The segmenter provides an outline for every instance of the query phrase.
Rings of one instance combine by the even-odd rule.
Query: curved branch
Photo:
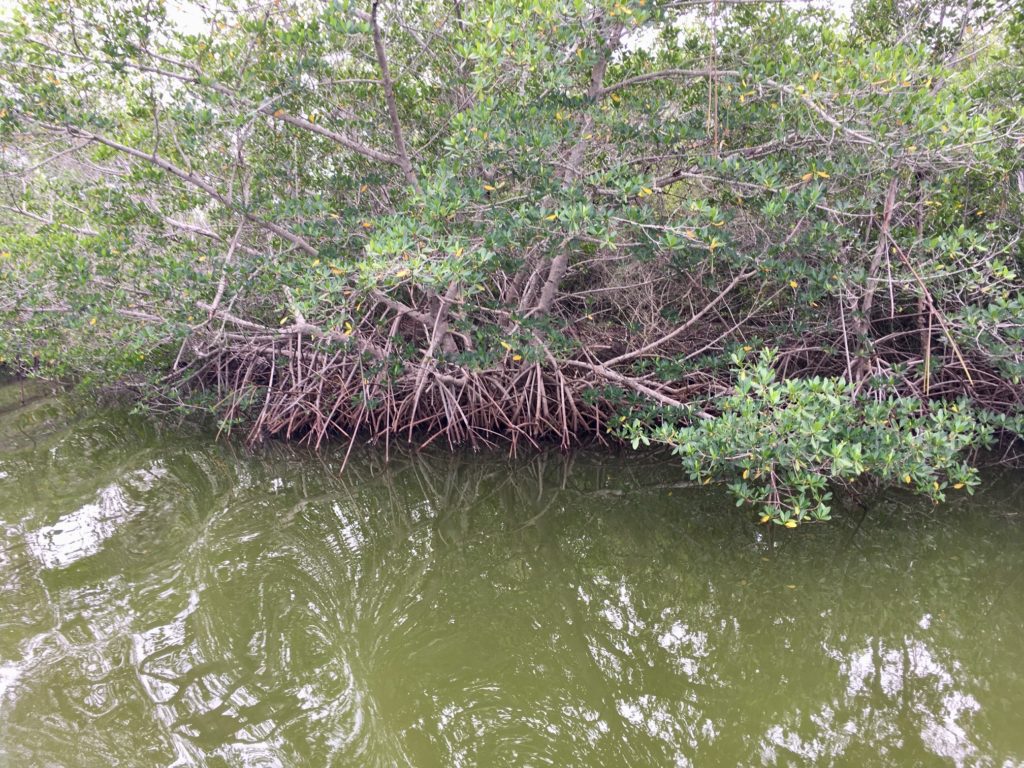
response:
[[[791,87],[767,78],[762,83],[781,92],[797,98],[827,123],[838,131],[846,134],[861,143],[865,143],[875,146],[881,146],[880,142],[865,134],[844,125],[825,111],[821,106],[805,95],[800,93]]]
[[[229,208],[233,207],[228,199],[211,184],[192,172],[185,171],[164,158],[153,153],[146,152],[74,126],[59,126],[41,122],[39,124],[48,130],[65,132],[69,135],[90,140],[104,145],[135,158],[143,160],[179,178],[188,184],[204,192],[212,199]],[[266,221],[247,212],[239,212],[244,218],[257,226],[278,236],[312,256],[318,255],[318,250],[303,238],[272,222]]]
[[[681,409],[686,409],[686,404],[650,387],[634,378],[626,376],[610,369],[605,365],[590,363],[578,360],[563,360],[562,364],[570,367],[587,370],[607,380],[621,384],[635,391],[648,397],[664,406]],[[714,417],[704,411],[698,411],[697,415],[708,420]]]
[[[671,332],[634,351],[626,353],[606,362],[606,366],[622,363],[639,357],[651,351],[681,334],[690,328],[719,303],[741,282],[754,275],[754,270],[738,274],[723,290],[687,321]]]
[[[140,49],[145,53],[170,65],[181,67],[191,75],[126,59],[116,61],[105,58],[94,58],[62,49],[30,37],[29,41],[59,55],[100,65],[125,67],[141,72],[156,75],[190,85],[207,87],[212,91],[252,108],[254,103],[234,89],[209,78],[195,62],[183,61],[159,54],[147,48]],[[273,117],[289,124],[325,137],[353,152],[369,159],[403,168],[400,158],[369,146],[346,135],[329,129],[302,118],[271,107],[276,97],[255,108],[255,112]],[[369,22],[369,16],[363,13],[358,18]]]
[[[408,160],[379,150],[370,147],[342,134],[319,125],[301,117],[287,113],[280,109],[276,110],[270,105],[260,107],[257,111],[286,123],[323,136],[352,151],[367,158],[397,166],[405,172]]]

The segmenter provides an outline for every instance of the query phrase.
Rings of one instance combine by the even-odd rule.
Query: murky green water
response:
[[[0,763],[11,766],[569,766],[926,765],[1015,766],[1024,764],[1024,529],[1020,482],[995,478],[980,496],[937,509],[904,496],[891,496],[868,511],[779,536],[774,545],[720,491],[684,488],[673,464],[631,455],[540,456],[521,461],[441,455],[383,461],[378,453],[355,454],[341,477],[338,456],[316,458],[277,447],[249,455],[190,429],[163,428],[116,412],[74,419],[50,398],[17,405],[18,387],[0,389]]]

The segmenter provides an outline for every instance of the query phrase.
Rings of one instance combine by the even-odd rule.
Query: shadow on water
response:
[[[47,398],[0,412],[0,606],[0,756],[9,765],[353,766],[1006,765],[1024,761],[1022,674],[1020,478],[991,476],[982,494],[937,508],[898,493],[885,496],[866,509],[770,538],[717,489],[688,487],[674,463],[633,454],[541,454],[525,458],[440,454],[399,456],[386,465],[377,451],[355,451],[341,475],[342,451],[318,456],[277,445],[249,453],[191,429],[171,429],[115,411],[77,419]]]

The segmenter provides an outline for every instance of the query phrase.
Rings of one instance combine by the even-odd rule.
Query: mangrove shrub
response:
[[[153,407],[214,412],[224,428],[320,443],[328,435],[477,445],[619,438],[672,443],[695,478],[722,480],[780,524],[827,515],[827,482],[866,474],[934,495],[974,483],[964,452],[1019,434],[1024,368],[1021,219],[1024,190],[1024,12],[1010,0],[860,0],[847,13],[823,3],[714,0],[463,0],[424,2],[277,0],[171,6],[159,0],[21,0],[0,21],[0,356],[23,370],[91,385],[128,387]]]

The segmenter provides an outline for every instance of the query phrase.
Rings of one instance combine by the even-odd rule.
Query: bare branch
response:
[[[735,287],[745,280],[752,276],[756,272],[748,271],[737,274],[731,282],[698,312],[693,315],[690,319],[669,333],[638,349],[621,355],[605,363],[606,366],[620,364],[644,355],[660,346],[677,337],[693,326],[713,308],[727,297]]]
[[[60,126],[39,122],[43,127],[52,131],[64,132],[69,135],[88,139],[104,145],[128,155],[147,162],[179,178],[194,187],[204,192],[212,199],[229,208],[232,208],[230,201],[211,184],[193,173],[185,171],[159,155],[134,148],[103,136],[74,126]],[[265,221],[248,212],[240,212],[245,219],[293,244],[308,254],[314,256],[318,254],[318,250],[303,238],[272,222]]]
[[[378,22],[378,14],[379,0],[374,0],[370,21],[372,29],[374,47],[381,74],[381,79],[388,110],[392,133],[398,155],[399,164],[407,181],[414,189],[419,190],[418,180],[409,158],[398,113],[397,103],[381,32]]]
[[[880,146],[880,142],[869,136],[844,125],[831,115],[823,108],[804,94],[800,93],[793,88],[770,79],[765,79],[763,83],[772,88],[797,98],[836,130],[849,136],[858,142],[869,144],[873,146]]]

